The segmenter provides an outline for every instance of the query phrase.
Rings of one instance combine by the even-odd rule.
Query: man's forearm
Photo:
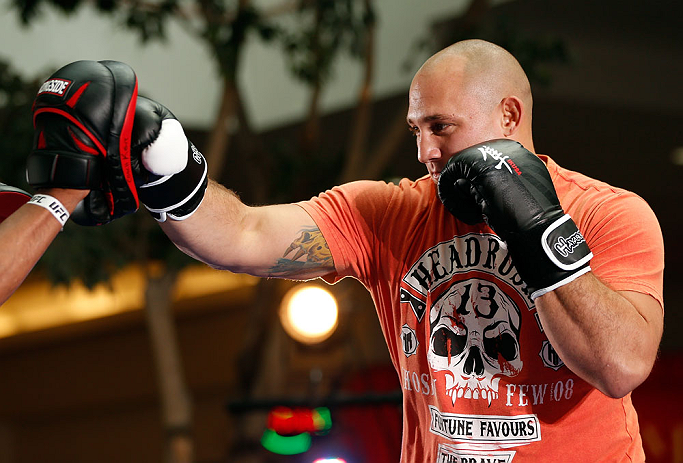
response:
[[[254,207],[245,206],[236,195],[217,183],[210,180],[203,202],[192,216],[182,221],[168,220],[160,224],[170,239],[185,253],[213,267],[263,277],[276,277],[294,279],[311,279],[334,271],[334,264],[324,238],[312,218],[298,205],[288,204]]]
[[[569,284],[538,298],[536,302],[538,313],[547,337],[567,367],[607,395],[613,397],[622,397],[637,387],[648,375],[656,357],[662,332],[662,309],[654,299],[642,294],[613,291],[600,282],[591,272]]]
[[[59,232],[63,227],[47,209],[31,204],[25,204],[0,224],[0,266],[3,270],[3,277],[0,281],[0,304],[5,302],[21,284]],[[78,203],[89,192],[84,190],[49,189],[40,191],[44,194],[49,195],[59,200],[70,214]]]
[[[221,267],[221,260],[218,250],[230,245],[229,237],[237,235],[236,231],[242,227],[241,223],[244,219],[246,207],[234,193],[214,181],[210,180],[202,203],[192,216],[182,221],[168,220],[160,224],[162,229],[178,248],[190,256],[215,267]]]

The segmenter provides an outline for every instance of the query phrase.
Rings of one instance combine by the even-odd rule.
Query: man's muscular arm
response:
[[[565,285],[536,299],[537,311],[547,337],[568,368],[607,395],[616,398],[623,397],[642,383],[648,376],[656,357],[663,330],[663,309],[652,296],[630,291],[613,291],[598,280],[592,273],[588,273]]]
[[[299,206],[292,204],[258,207],[250,207],[242,203],[236,195],[214,181],[207,181],[207,166],[204,157],[186,137],[180,123],[169,109],[155,101],[139,97],[136,106],[131,150],[140,200],[159,222],[167,235],[183,252],[213,267],[263,277],[276,277],[296,279],[310,279],[330,273],[335,268],[327,246],[313,219]]]
[[[291,204],[257,207],[250,207],[243,204],[235,194],[214,181],[210,181],[203,202],[192,216],[182,221],[168,220],[160,224],[163,230],[181,251],[213,267],[261,277],[274,277],[294,279],[312,279],[334,271],[334,264],[322,234],[311,217],[299,206]]]

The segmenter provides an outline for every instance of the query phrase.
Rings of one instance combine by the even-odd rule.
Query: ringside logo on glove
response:
[[[133,70],[126,64],[115,61],[84,61],[70,63],[56,71],[41,86],[33,105],[34,145],[27,161],[27,176],[29,184],[37,188],[55,187],[60,188],[91,189],[90,193],[71,216],[80,225],[100,225],[137,210],[139,203],[131,166],[131,137],[137,97],[137,79]]]
[[[53,94],[54,95],[63,96],[66,91],[72,82],[70,80],[62,79],[50,79],[42,84],[38,92],[38,95],[45,93]]]
[[[458,219],[469,224],[485,222],[506,242],[514,263],[523,279],[531,290],[533,299],[572,281],[579,276],[590,271],[589,262],[593,256],[586,241],[573,220],[562,209],[551,178],[543,161],[520,144],[511,140],[493,140],[470,147],[454,155],[441,173],[438,186],[439,197],[446,208]]]

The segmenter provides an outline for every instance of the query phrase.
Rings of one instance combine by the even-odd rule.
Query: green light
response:
[[[319,407],[314,409],[313,419],[316,431],[316,434],[321,435],[327,434],[330,430],[332,426],[332,422],[331,415],[329,408],[325,407]]]
[[[307,432],[292,436],[282,436],[270,429],[266,429],[262,437],[261,442],[262,446],[270,452],[282,455],[295,455],[308,451],[311,445],[311,436]]]

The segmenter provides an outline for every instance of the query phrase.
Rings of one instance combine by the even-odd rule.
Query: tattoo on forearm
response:
[[[331,271],[334,267],[333,260],[328,245],[318,227],[314,228],[302,229],[299,237],[293,241],[285,251],[283,255],[270,270],[271,276],[286,276],[289,274],[295,274],[303,270],[312,269],[329,268]]]

